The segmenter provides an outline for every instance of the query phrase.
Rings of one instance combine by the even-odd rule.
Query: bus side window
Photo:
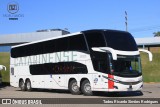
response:
[[[105,73],[108,73],[110,71],[109,62],[108,54],[106,53],[100,52],[96,52],[91,49],[93,47],[106,47],[105,39],[103,33],[99,32],[91,32],[89,33],[85,33],[85,35],[88,45],[90,52],[91,58],[93,65],[94,70],[97,71]]]
[[[91,48],[94,47],[105,47],[106,46],[104,37],[102,33],[100,32],[93,32],[91,33],[85,33],[86,38],[88,43],[88,45],[90,49],[91,52]]]
[[[82,34],[78,35],[69,37],[69,49],[67,50],[72,51],[76,51],[80,50],[81,51],[87,51],[87,48],[84,37]]]

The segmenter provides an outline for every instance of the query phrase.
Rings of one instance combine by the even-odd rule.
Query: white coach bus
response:
[[[138,50],[136,43],[134,39],[130,33],[122,31],[110,30],[103,29],[105,30],[90,30],[84,31],[77,33],[69,34],[62,36],[33,42],[15,46],[13,46],[11,50],[10,67],[10,85],[16,87],[20,87],[22,91],[30,91],[34,88],[53,89],[64,89],[68,90],[73,94],[80,94],[81,92],[85,95],[91,95],[95,91],[115,92],[128,91],[138,91],[142,89],[143,85],[141,64],[139,51],[147,52],[149,55],[149,60],[152,60],[152,55],[149,51],[145,50]]]

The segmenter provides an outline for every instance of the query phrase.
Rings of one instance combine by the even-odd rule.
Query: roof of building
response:
[[[142,45],[147,46],[151,46],[160,45],[160,37],[149,37],[145,38],[135,38],[135,40],[138,46],[144,46]]]
[[[17,34],[1,35],[0,38],[0,46],[13,45],[21,44],[22,43],[26,43],[39,40],[46,39],[46,38],[50,38],[63,35],[68,34],[69,34],[69,32],[62,30],[52,30],[50,31],[41,31],[29,33],[21,33]]]
[[[41,40],[55,37],[67,34],[69,34],[69,32],[64,30],[58,29],[51,29],[49,30],[38,30],[37,32],[27,33],[11,34],[5,35],[1,35],[0,38],[0,46],[4,46],[15,45],[25,43]],[[160,37],[149,37],[145,38],[135,38],[135,40],[138,46],[160,46]]]

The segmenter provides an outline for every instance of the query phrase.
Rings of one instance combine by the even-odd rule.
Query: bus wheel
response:
[[[81,92],[79,86],[78,88],[77,81],[76,80],[72,80],[69,84],[69,90],[71,93],[75,95],[79,95]]]
[[[19,84],[19,88],[20,86],[21,91],[25,91],[26,90],[24,81],[22,80],[20,80]]]
[[[26,89],[27,91],[31,91],[32,89],[30,80],[27,80],[26,83]]]
[[[93,94],[91,88],[90,82],[87,80],[85,80],[82,82],[81,89],[84,95],[89,96],[91,96]]]

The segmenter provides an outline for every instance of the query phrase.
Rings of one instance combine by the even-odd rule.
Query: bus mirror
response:
[[[0,65],[0,70],[3,70],[3,67],[6,72],[6,67],[4,65]]]
[[[114,49],[107,47],[98,47],[100,48],[93,47],[92,49],[93,51],[104,52],[108,51],[109,52],[112,54],[113,60],[117,60],[117,55]]]
[[[150,51],[143,49],[139,49],[140,52],[143,52],[148,53],[149,57],[149,61],[152,61],[153,57],[152,53]]]

